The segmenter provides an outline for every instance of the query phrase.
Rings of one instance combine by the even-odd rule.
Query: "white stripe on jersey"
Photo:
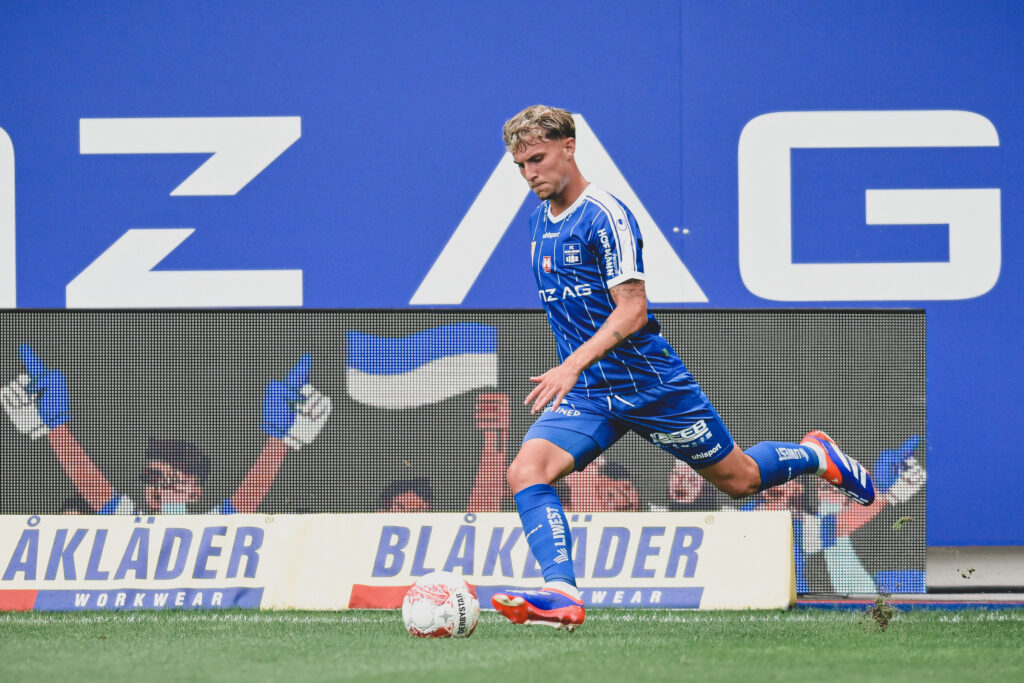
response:
[[[639,273],[636,251],[637,246],[633,238],[632,229],[628,216],[619,203],[613,196],[602,190],[588,186],[588,200],[600,209],[604,214],[608,222],[609,227],[616,244],[616,252],[619,257],[619,275]],[[619,240],[619,234],[620,230],[629,235],[629,240]],[[628,250],[623,249],[623,241],[627,242]],[[621,230],[618,226],[624,226]]]
[[[655,368],[648,357],[640,352],[639,350],[631,340],[627,338],[627,341],[633,349],[636,355],[644,359],[644,360],[657,377],[660,383],[664,381],[661,375]]]

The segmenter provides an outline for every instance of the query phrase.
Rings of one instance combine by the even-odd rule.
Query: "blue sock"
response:
[[[761,476],[761,485],[759,490],[764,490],[789,481],[798,475],[817,472],[819,468],[818,455],[810,448],[796,443],[764,441],[756,444],[745,451],[758,465]]]
[[[567,520],[559,498],[553,487],[546,484],[535,484],[515,493],[514,498],[530,548],[541,567],[542,574],[546,582],[563,581],[575,587],[575,577],[571,554],[572,540]]]

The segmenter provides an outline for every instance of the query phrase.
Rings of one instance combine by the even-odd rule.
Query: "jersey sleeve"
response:
[[[127,514],[135,514],[136,511],[134,503],[130,497],[121,495],[114,491],[110,500],[99,509],[96,514],[104,515]]]
[[[592,225],[592,244],[596,251],[599,265],[606,286],[610,288],[631,279],[645,280],[641,252],[641,241],[638,227],[634,216],[617,201],[609,197],[610,201],[603,201]]]
[[[210,510],[208,514],[218,514],[222,515],[231,514],[235,514],[238,512],[230,500],[224,499],[217,506]]]

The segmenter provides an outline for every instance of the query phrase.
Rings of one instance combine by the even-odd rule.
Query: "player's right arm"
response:
[[[23,344],[18,348],[26,371],[0,391],[5,412],[17,430],[33,439],[45,436],[63,468],[82,496],[94,510],[100,510],[110,503],[115,494],[111,484],[83,449],[66,424],[71,416],[66,381],[60,370],[48,369],[29,344]]]

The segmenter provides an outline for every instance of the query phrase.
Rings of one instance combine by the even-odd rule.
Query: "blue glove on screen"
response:
[[[312,364],[312,356],[305,353],[290,371],[284,381],[274,380],[267,384],[264,397],[262,430],[270,436],[282,439],[290,448],[297,449],[309,443],[318,435],[331,411],[332,406],[330,398],[322,394],[308,383]]]
[[[301,388],[307,383],[312,363],[312,356],[305,353],[291,370],[284,381],[272,380],[266,385],[263,407],[263,421],[262,428],[268,435],[283,439],[295,422],[296,413],[293,407],[305,399],[301,392]]]
[[[895,450],[886,450],[882,451],[874,466],[872,476],[876,489],[884,495],[899,479],[920,442],[920,436],[912,435]]]

